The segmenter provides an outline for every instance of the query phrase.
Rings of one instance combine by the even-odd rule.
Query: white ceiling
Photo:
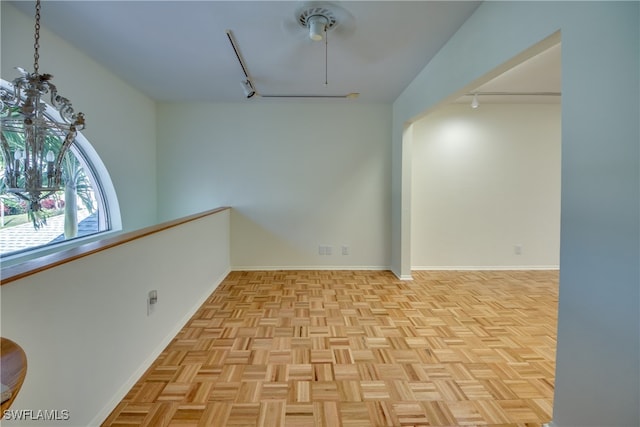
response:
[[[325,87],[325,43],[310,41],[304,28],[292,25],[297,10],[308,2],[292,1],[63,1],[47,0],[42,3],[42,24],[154,99],[162,101],[238,101],[245,98],[240,83],[244,76],[224,31],[231,29],[260,94],[341,94],[360,92],[360,100],[370,102],[392,102],[474,11],[480,2],[448,1],[363,1],[337,2],[352,18],[338,23],[328,36],[328,86]],[[34,1],[16,1],[16,6],[30,16],[34,15]]]
[[[354,92],[361,93],[356,102],[393,102],[418,73],[478,7],[479,1],[341,1],[327,4],[337,6],[338,24],[328,33],[328,85],[325,86],[325,43],[311,41],[305,29],[295,23],[296,12],[311,2],[293,1],[67,1],[47,0],[42,3],[42,24],[155,100],[191,102],[229,102],[245,100],[240,83],[244,75],[226,35],[226,30],[232,31],[259,94],[285,94],[342,95]],[[534,62],[533,71],[513,71],[477,89],[483,91],[559,90],[559,48],[555,66],[551,55]],[[13,1],[15,6],[29,16],[34,16],[34,1]]]

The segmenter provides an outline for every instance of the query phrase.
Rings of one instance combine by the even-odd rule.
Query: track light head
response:
[[[479,105],[478,96],[477,98],[477,93],[475,93],[473,99],[471,103],[471,108],[476,109],[477,109]]]
[[[246,98],[250,98],[254,96],[256,92],[251,83],[248,79],[241,82],[242,87]]]

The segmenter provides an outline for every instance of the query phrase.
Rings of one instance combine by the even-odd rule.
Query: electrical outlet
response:
[[[516,244],[514,247],[514,254],[519,255],[523,254],[522,253],[522,251],[523,247],[522,244]]]
[[[318,248],[318,254],[322,256],[331,255],[332,253],[332,247],[327,245],[319,245]]]
[[[157,290],[152,290],[148,292],[147,303],[147,314],[148,316],[152,314],[155,310],[158,299],[157,292]]]
[[[342,247],[342,255],[344,256],[349,255],[349,247],[350,246],[344,245]]]

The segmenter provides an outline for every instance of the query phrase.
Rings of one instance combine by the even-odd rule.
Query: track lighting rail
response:
[[[259,93],[251,77],[247,67],[243,59],[238,45],[231,30],[226,30],[226,33],[235,55],[244,75],[245,79],[241,83],[242,88],[247,98],[251,98],[255,96],[263,98],[279,98],[283,99],[287,98],[292,99],[301,98],[312,99],[356,99],[360,94],[354,92],[342,95],[325,95],[303,94],[267,94],[263,95]]]
[[[561,92],[471,92],[464,95],[467,96],[476,96],[474,95],[481,96],[561,96]]]

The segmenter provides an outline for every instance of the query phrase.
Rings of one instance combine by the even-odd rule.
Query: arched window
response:
[[[118,203],[110,178],[102,162],[93,148],[79,131],[62,164],[63,188],[41,201],[41,209],[36,215],[28,209],[25,201],[8,192],[5,180],[6,162],[19,161],[6,157],[15,152],[14,148],[21,143],[22,133],[3,127],[1,131],[2,144],[11,149],[2,151],[0,162],[0,256],[3,261],[12,258],[51,252],[67,246],[69,242],[121,228]],[[12,84],[1,79],[2,90],[12,90]],[[53,145],[62,143],[62,139],[53,137],[46,142]]]

